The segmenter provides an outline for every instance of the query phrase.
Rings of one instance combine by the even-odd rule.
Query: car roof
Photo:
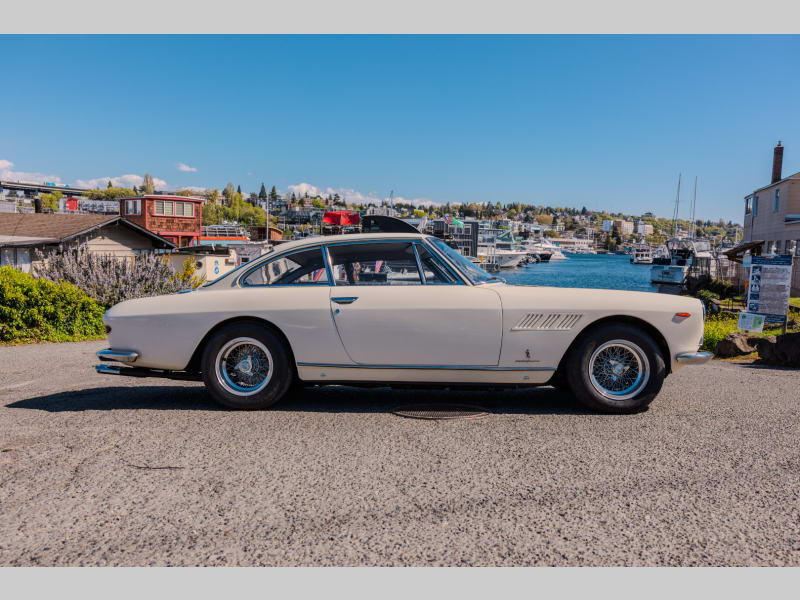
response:
[[[405,240],[412,239],[423,239],[429,236],[419,233],[368,233],[364,234],[348,234],[324,236],[314,236],[275,245],[273,250],[282,252],[287,250],[309,246],[315,246],[320,244],[343,243],[361,241],[375,241],[399,239]]]

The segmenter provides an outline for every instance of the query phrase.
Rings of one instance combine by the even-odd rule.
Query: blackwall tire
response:
[[[590,410],[613,414],[625,414],[638,412],[645,409],[659,393],[666,375],[666,367],[661,350],[649,334],[634,325],[610,323],[587,332],[567,358],[567,376],[570,388],[579,401]]]
[[[254,410],[267,408],[283,398],[293,382],[293,369],[288,350],[279,336],[266,326],[253,322],[241,322],[223,327],[209,339],[204,349],[201,364],[204,383],[211,396],[220,404],[229,408],[244,410]]]

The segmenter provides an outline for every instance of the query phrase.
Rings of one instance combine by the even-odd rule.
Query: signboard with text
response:
[[[786,323],[789,303],[792,266],[792,255],[783,256],[753,256],[751,262],[746,313],[764,317],[764,323],[777,324]]]

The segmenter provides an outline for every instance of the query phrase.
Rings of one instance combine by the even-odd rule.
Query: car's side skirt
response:
[[[297,365],[299,378],[303,381],[313,382],[344,381],[431,383],[517,384],[527,384],[546,383],[551,377],[556,367],[515,367],[459,366],[397,365],[334,365],[298,362]]]

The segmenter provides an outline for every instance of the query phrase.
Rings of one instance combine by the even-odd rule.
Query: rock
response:
[[[800,333],[793,333],[777,336],[775,347],[775,352],[781,364],[792,367],[800,368]]]
[[[758,352],[759,358],[760,361],[767,364],[779,364],[779,358],[776,352],[776,336],[769,336],[764,338],[758,338],[755,345]]]
[[[727,358],[739,356],[751,353],[755,351],[755,347],[749,343],[753,336],[748,336],[744,331],[735,331],[723,339],[718,342],[716,349],[716,356],[723,358]]]

